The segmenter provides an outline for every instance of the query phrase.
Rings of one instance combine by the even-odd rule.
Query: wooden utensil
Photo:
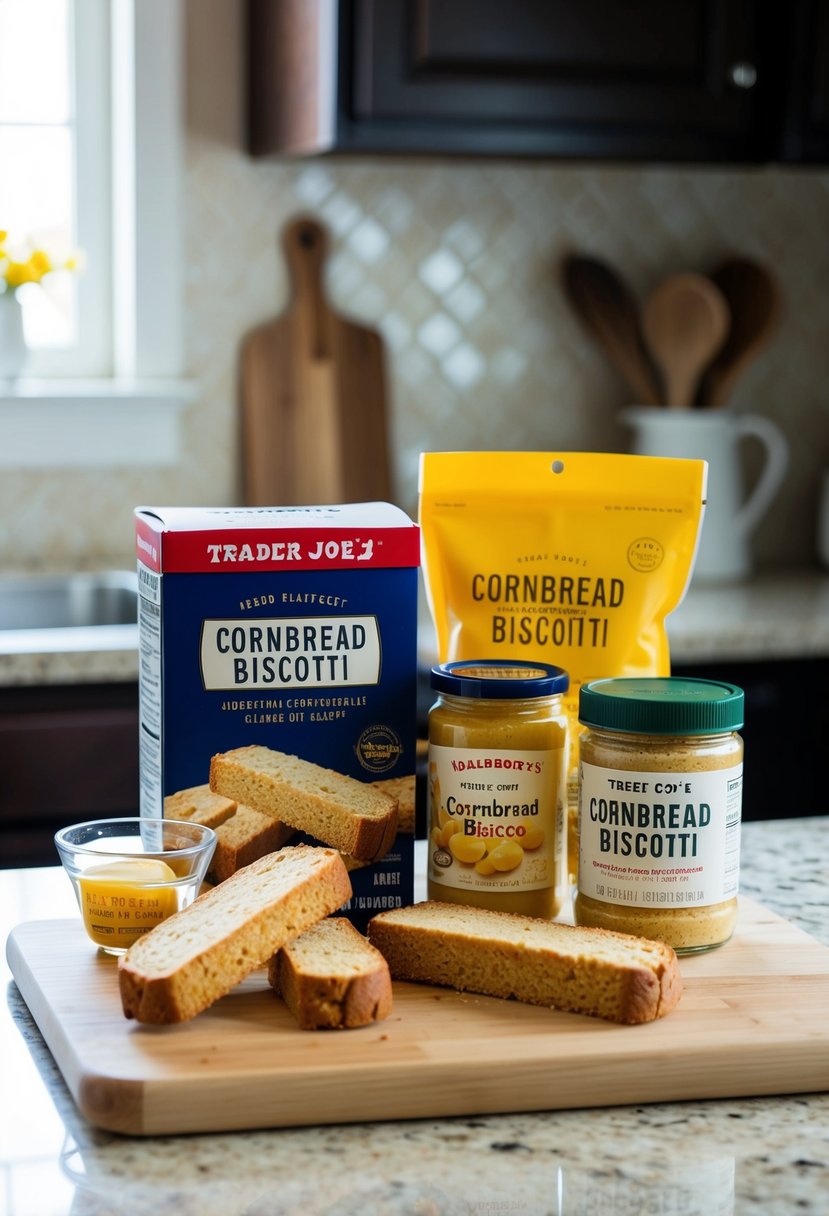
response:
[[[605,351],[624,378],[635,397],[635,404],[661,404],[662,396],[657,376],[644,345],[641,330],[638,304],[622,278],[602,260],[586,256],[570,255],[564,261],[564,285],[569,302],[593,337]]]
[[[777,327],[782,309],[782,300],[777,282],[766,268],[747,258],[734,257],[721,262],[708,276],[718,287],[728,303],[731,314],[731,326],[725,341],[704,374],[697,397],[697,405],[717,407],[729,402],[736,381],[769,342]]]
[[[702,375],[722,346],[728,334],[730,319],[728,304],[719,288],[706,276],[693,272],[683,272],[669,276],[660,282],[645,302],[642,317],[643,332],[650,351],[661,370],[665,385],[667,406],[682,409],[692,404]]]
[[[283,315],[255,330],[245,339],[241,357],[242,418],[245,500],[250,505],[287,505],[388,500],[391,494],[387,433],[386,380],[384,346],[379,332],[340,316],[326,300],[324,289],[324,260],[328,241],[322,225],[308,217],[298,217],[287,225],[282,236],[290,273],[292,297]]]

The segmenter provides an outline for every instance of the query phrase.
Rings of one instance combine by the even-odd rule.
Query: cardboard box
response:
[[[255,744],[293,755],[362,782],[414,779],[416,736],[416,649],[419,530],[401,510],[387,503],[253,509],[139,508],[135,511],[139,585],[141,814],[163,815],[164,797],[208,782],[212,755]],[[413,902],[414,823],[404,820],[394,845],[380,861],[352,869],[353,898],[346,912],[360,929],[376,911]]]

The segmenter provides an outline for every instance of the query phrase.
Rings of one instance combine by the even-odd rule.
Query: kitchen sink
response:
[[[135,624],[137,620],[137,575],[124,569],[95,573],[74,573],[66,575],[36,574],[0,574],[0,630],[30,630],[76,628]]]

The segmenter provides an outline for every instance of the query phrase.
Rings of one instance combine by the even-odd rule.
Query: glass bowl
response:
[[[216,834],[211,828],[190,822],[159,818],[139,817],[91,821],[64,828],[55,835],[55,845],[74,890],[89,939],[107,954],[119,955],[154,926],[192,902],[199,893],[215,848]]]

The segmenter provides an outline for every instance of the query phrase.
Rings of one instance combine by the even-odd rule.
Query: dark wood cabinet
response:
[[[519,155],[566,159],[749,163],[783,160],[829,160],[826,81],[829,74],[829,7],[816,0],[794,0],[785,7],[754,0],[626,0],[346,0],[249,0],[250,148],[255,155],[335,152]]]
[[[0,688],[0,866],[56,865],[58,859],[53,840],[55,830],[87,819],[136,815],[139,808],[138,745],[138,692],[136,683],[91,685]]]
[[[351,110],[344,127],[345,137],[391,148],[396,142],[459,151],[488,151],[499,144],[520,151],[567,157],[737,156],[752,144],[756,92],[734,86],[728,75],[733,64],[757,59],[756,38],[746,18],[747,2],[709,5],[690,0],[674,4],[643,0],[634,5],[605,0],[574,4],[564,0],[450,0],[358,0],[353,7],[352,88]]]
[[[788,58],[785,82],[780,92],[783,98],[780,138],[780,158],[788,162],[825,164],[829,162],[829,5],[823,0],[807,0],[794,5],[787,46]]]
[[[674,665],[674,674],[726,680],[743,688],[745,695],[745,725],[741,731],[745,745],[743,801],[743,817],[745,821],[807,816],[825,813],[824,759],[829,728],[829,707],[824,696],[808,697],[805,690],[823,688],[829,674],[829,659],[803,658],[768,661],[713,662],[699,665]]]

